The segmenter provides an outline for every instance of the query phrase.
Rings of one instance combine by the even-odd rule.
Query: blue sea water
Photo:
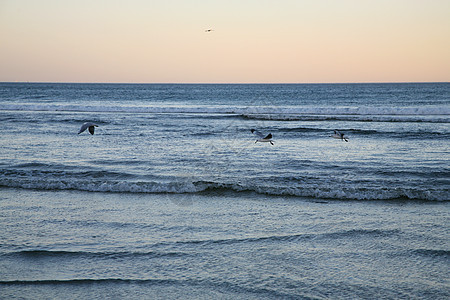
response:
[[[0,118],[2,126],[0,151],[0,298],[14,299],[89,298],[168,299],[270,299],[277,298],[310,299],[386,298],[395,299],[446,299],[450,297],[449,243],[450,155],[450,83],[346,84],[204,84],[84,84],[0,83]],[[274,145],[256,142],[250,128],[273,135]],[[87,120],[98,124],[94,135],[77,131]],[[336,128],[346,134],[348,142],[329,137]]]

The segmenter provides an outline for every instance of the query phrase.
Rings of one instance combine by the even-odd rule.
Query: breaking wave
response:
[[[180,106],[144,106],[102,105],[50,104],[13,104],[5,103],[0,109],[4,111],[50,111],[73,112],[90,112],[107,113],[111,112],[130,113],[176,113],[221,114],[236,114],[249,119],[282,120],[336,120],[346,120],[358,115],[360,119],[370,121],[385,120],[426,121],[449,122],[450,106],[444,106],[402,107],[338,107],[278,106],[228,106],[220,105],[210,106],[202,105]]]
[[[371,122],[401,122],[424,123],[450,123],[450,117],[446,115],[438,115],[432,114],[428,115],[414,114],[408,115],[410,114],[372,114],[368,113],[360,114],[342,114],[336,113],[334,114],[291,114],[246,114],[242,115],[243,118],[251,120],[274,121],[348,121]]]
[[[229,193],[235,194],[250,193],[275,196],[289,196],[307,198],[347,200],[411,200],[434,201],[448,201],[450,198],[450,193],[449,189],[437,189],[431,190],[427,189],[404,187],[386,188],[388,187],[368,187],[355,184],[350,184],[346,186],[321,186],[317,184],[303,184],[293,187],[280,186],[276,187],[253,184],[244,185],[201,181],[171,181],[167,182],[149,181],[98,180],[88,180],[40,179],[17,179],[0,178],[0,187],[45,190],[74,190],[92,192],[119,193],[184,194],[190,194],[203,193],[223,195]]]

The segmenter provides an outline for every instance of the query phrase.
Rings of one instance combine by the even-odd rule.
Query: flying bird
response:
[[[273,141],[272,140],[272,134],[270,133],[266,136],[265,136],[260,132],[254,129],[251,129],[251,132],[259,137],[255,142],[255,143],[260,142],[268,142],[272,145],[274,145]]]
[[[95,127],[98,127],[98,125],[91,122],[88,122],[84,123],[81,127],[79,132],[77,133],[79,134],[83,132],[84,132],[87,128],[89,132],[92,136],[94,133]]]
[[[334,133],[331,137],[335,138],[336,139],[340,139],[346,142],[348,142],[348,138],[345,137],[345,134],[340,132],[341,131],[335,130],[334,129]]]
[[[205,32],[211,32],[215,30],[212,29],[206,29]]]

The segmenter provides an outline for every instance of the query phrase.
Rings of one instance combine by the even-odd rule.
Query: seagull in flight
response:
[[[346,142],[348,142],[348,138],[345,137],[345,134],[340,132],[341,131],[335,130],[334,129],[334,133],[331,137],[335,138],[336,139],[340,139]]]
[[[81,127],[79,132],[77,133],[79,134],[83,132],[84,132],[87,128],[89,132],[92,136],[94,133],[95,127],[98,127],[98,125],[91,122],[88,122],[84,123]]]
[[[260,142],[268,142],[272,145],[274,145],[273,141],[272,140],[272,134],[270,133],[266,136],[265,136],[260,132],[254,129],[251,129],[251,132],[259,137],[255,142],[255,143]]]
[[[215,30],[212,29],[206,29],[205,32],[211,32]]]

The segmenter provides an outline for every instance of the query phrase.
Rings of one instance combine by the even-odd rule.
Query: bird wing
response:
[[[265,138],[264,137],[264,135],[260,132],[254,129],[251,129],[251,132],[256,135],[261,139]]]
[[[272,139],[272,134],[270,133],[265,137],[263,138],[265,139],[269,140],[267,139]]]
[[[95,127],[95,125],[91,125],[93,126],[89,126],[89,131],[91,135],[94,135]]]
[[[88,124],[86,123],[84,123],[81,127],[78,133],[79,134],[83,132],[88,128]]]
[[[92,129],[92,132],[90,127],[95,126],[99,126],[91,122],[85,122],[81,127],[79,132],[77,133],[79,134],[83,132],[88,128],[89,128],[89,131],[92,135],[94,131],[94,129]]]

